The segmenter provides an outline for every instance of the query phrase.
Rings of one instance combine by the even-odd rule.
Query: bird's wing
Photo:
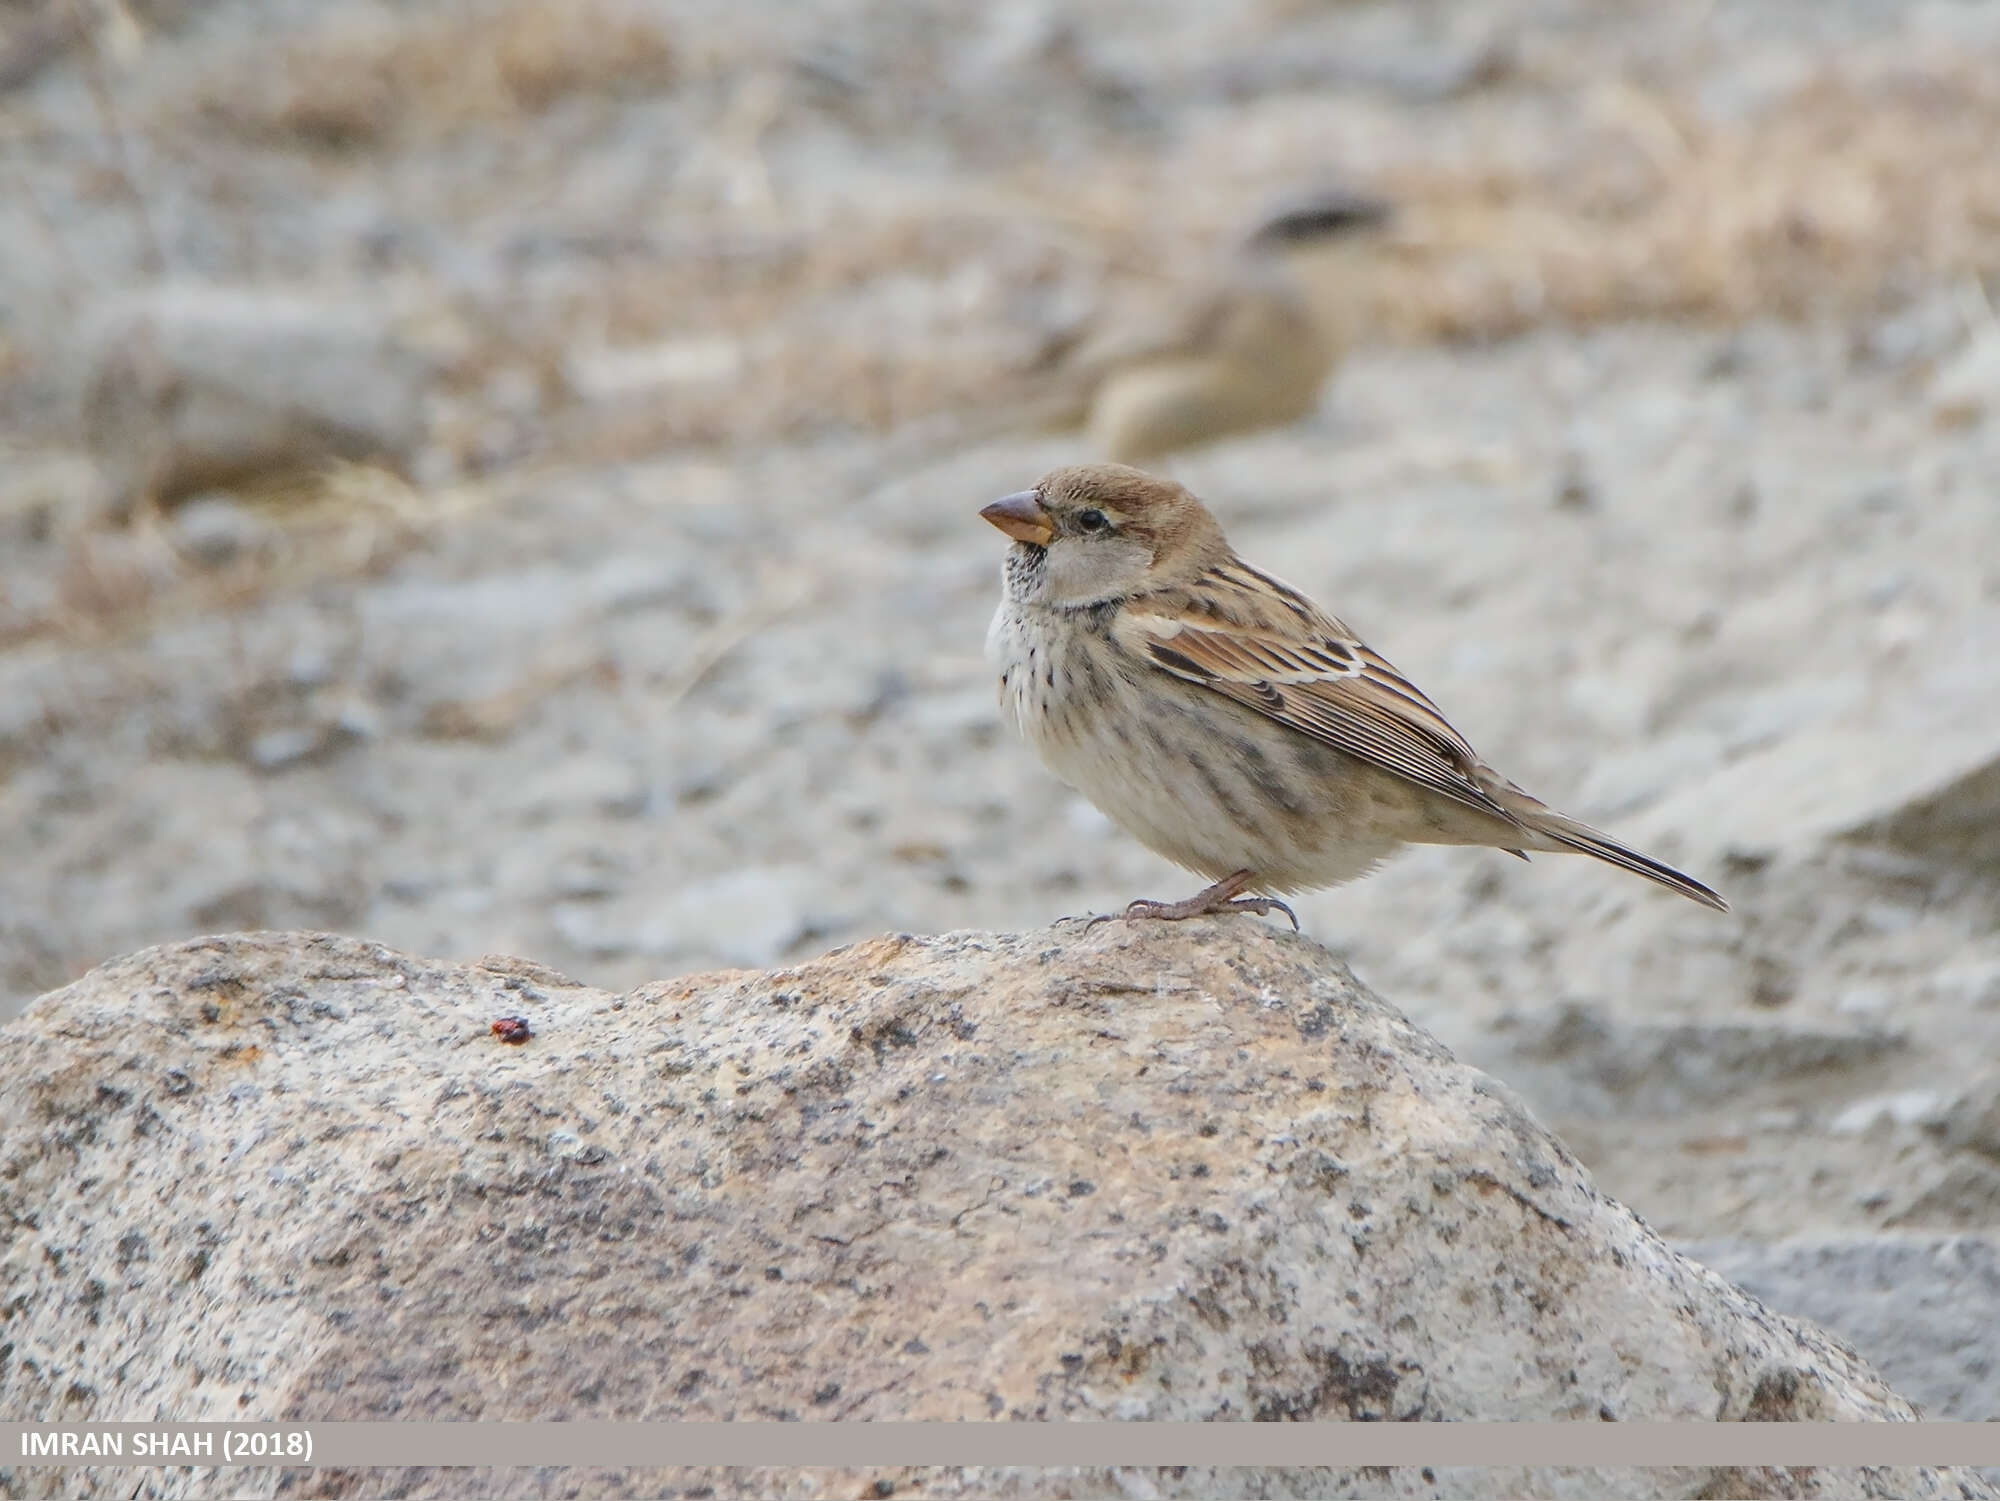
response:
[[[1483,813],[1516,822],[1488,789],[1503,786],[1431,701],[1377,653],[1290,588],[1236,563],[1216,574],[1176,596],[1149,598],[1122,610],[1115,630],[1123,646],[1164,672],[1221,694],[1298,732]]]
[[[979,441],[981,435],[1023,428],[1062,430],[1085,424],[1100,386],[1122,370],[1201,357],[1221,344],[1230,319],[1238,312],[1236,299],[1225,289],[1201,297],[1189,306],[1162,302],[1136,315],[1128,308],[1123,316],[1099,320],[1055,337],[1025,371],[1035,389],[1032,396],[1007,406],[970,429],[970,441]],[[956,445],[968,441],[968,431],[962,428],[951,435]]]
[[[1116,370],[1143,364],[1204,357],[1230,346],[1233,328],[1243,321],[1252,290],[1224,282],[1204,289],[1190,297],[1184,290],[1178,299],[1158,298],[1147,308],[1130,310],[1082,340],[1064,357],[1064,367],[1078,379],[1094,383]]]

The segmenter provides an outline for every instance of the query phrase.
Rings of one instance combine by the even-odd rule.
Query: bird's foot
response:
[[[1131,902],[1121,916],[1127,920],[1150,919],[1177,921],[1195,917],[1233,912],[1248,912],[1260,915],[1281,911],[1297,932],[1300,926],[1294,912],[1283,901],[1265,897],[1242,897],[1206,901],[1201,895],[1175,902],[1141,899]]]
[[[1132,901],[1120,916],[1125,920],[1153,919],[1175,921],[1230,912],[1249,912],[1260,916],[1282,911],[1297,932],[1300,928],[1299,919],[1288,905],[1274,898],[1238,895],[1254,876],[1254,871],[1237,871],[1189,898],[1172,902],[1144,899]],[[1113,920],[1109,914],[1091,918],[1086,930],[1100,922]]]

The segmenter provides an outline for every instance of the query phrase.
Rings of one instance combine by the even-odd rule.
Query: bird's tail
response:
[[[1717,911],[1729,911],[1728,901],[1712,889],[1684,873],[1627,846],[1589,826],[1538,805],[1532,810],[1522,810],[1517,815],[1524,827],[1546,838],[1546,849],[1583,853],[1647,878]]]

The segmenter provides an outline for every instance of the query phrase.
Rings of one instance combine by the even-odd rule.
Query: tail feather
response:
[[[1650,879],[1714,910],[1726,912],[1730,910],[1727,901],[1712,889],[1682,872],[1631,848],[1586,825],[1551,812],[1533,818],[1530,827],[1550,841],[1549,847],[1588,855]]]

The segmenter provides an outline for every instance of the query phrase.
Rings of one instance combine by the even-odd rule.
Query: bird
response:
[[[1092,451],[1108,460],[1134,465],[1231,436],[1295,422],[1317,409],[1323,384],[1343,353],[1346,332],[1315,307],[1293,266],[1296,253],[1382,226],[1391,215],[1387,202],[1342,189],[1304,195],[1268,214],[1211,275],[1182,290],[1172,306],[1135,321],[1114,321],[1101,332],[1054,343],[1042,359],[1053,393],[1037,408],[1042,426],[1084,425]]]
[[[1425,694],[1378,652],[1298,590],[1238,556],[1211,511],[1182,484],[1125,465],[1088,464],[1053,469],[1033,487],[988,503],[978,514],[1013,540],[1003,562],[1002,597],[986,637],[1003,713],[1049,768],[1148,848],[1212,883],[1184,901],[1134,900],[1122,916],[1176,920],[1236,910],[1298,918],[1278,897],[1355,880],[1409,844],[1489,846],[1527,858],[1528,852],[1578,852],[1635,873],[1719,912],[1729,904],[1704,883],[1550,808],[1486,764]]]

